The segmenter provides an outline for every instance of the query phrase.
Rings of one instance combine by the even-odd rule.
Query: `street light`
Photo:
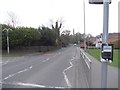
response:
[[[6,28],[4,29],[3,30],[3,31],[7,31],[7,53],[9,54],[10,53],[9,46],[9,30],[12,31],[12,29],[8,28],[9,29]]]
[[[85,0],[83,0],[83,6],[84,18],[84,49],[86,52],[86,28],[85,23],[86,25],[85,20]]]

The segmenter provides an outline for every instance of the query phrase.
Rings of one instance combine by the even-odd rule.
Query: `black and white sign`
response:
[[[104,1],[107,2],[111,3],[111,0],[89,0],[89,4],[103,4]]]
[[[102,51],[101,49],[102,53],[101,52],[102,55],[102,59],[109,60],[113,60],[113,44],[102,44]]]

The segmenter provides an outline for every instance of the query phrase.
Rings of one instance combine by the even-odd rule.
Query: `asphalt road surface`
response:
[[[83,73],[79,76],[81,77],[79,81],[78,77],[79,78],[78,74],[79,72],[78,68],[80,68],[82,69],[80,64],[78,65],[79,60],[80,62],[79,54],[78,52],[79,48],[75,46],[68,46],[70,47],[60,49],[55,51],[49,52],[42,54],[38,53],[36,54],[32,54],[24,56],[16,57],[3,57],[2,60],[2,79],[1,84],[2,82],[2,88],[77,88],[75,87],[82,88],[82,87],[87,88],[88,86],[88,84],[85,77]],[[82,83],[80,86],[79,84],[82,82]]]
[[[2,88],[89,88],[90,84],[88,82],[88,78],[87,76],[89,73],[85,71],[86,65],[85,65],[80,56],[80,48],[76,46],[71,45],[71,46],[54,51],[48,52],[43,54],[39,53],[32,54],[16,57],[3,57],[2,60],[2,79],[0,82],[1,85],[2,83]],[[93,58],[89,55],[86,55],[92,60],[91,77],[91,82],[92,88],[100,88],[101,86],[101,63]],[[118,71],[116,68],[109,66],[108,67],[108,87],[111,88],[117,88],[118,86]]]

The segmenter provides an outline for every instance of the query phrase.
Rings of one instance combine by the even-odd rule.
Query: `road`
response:
[[[101,63],[91,56],[86,53],[87,57],[92,60],[91,73],[91,83],[88,83],[88,77],[90,78],[88,75],[90,74],[88,70],[87,68],[86,70],[86,65],[83,59],[81,59],[80,54],[80,48],[76,46],[72,46],[71,44],[71,46],[64,48],[62,48],[58,50],[45,53],[36,53],[22,56],[16,57],[3,57],[2,60],[2,81],[0,81],[0,84],[2,84],[2,88],[89,88],[91,84],[92,89],[93,88],[100,88],[101,86]],[[108,66],[108,79],[107,84],[108,88],[118,88],[118,69],[110,66]]]
[[[78,70],[79,67],[82,71],[82,69],[80,61],[79,52],[79,48],[75,46],[68,46],[70,47],[60,49],[55,51],[49,52],[42,54],[39,53],[33,54],[17,57],[3,57],[2,60],[2,81],[1,81],[3,89],[4,88],[34,88],[32,87],[39,88],[78,88],[88,88],[88,84],[86,80],[86,78],[84,74],[84,70],[83,72]],[[80,75],[77,74],[79,73]]]

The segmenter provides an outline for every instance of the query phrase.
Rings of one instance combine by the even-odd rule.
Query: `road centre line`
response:
[[[56,54],[51,57],[52,58],[56,57],[56,56],[61,54],[61,52],[60,52]],[[51,59],[49,58],[48,58],[45,60],[41,62],[45,62]]]
[[[57,55],[56,53],[53,57],[53,58],[57,56]]]
[[[20,57],[14,57],[12,60],[8,59],[5,61],[3,59],[2,64],[3,65],[5,65],[9,63],[10,62],[14,62],[20,59],[22,59],[26,56],[22,56]],[[3,63],[3,61],[4,61],[4,62]]]
[[[32,69],[32,66],[29,67],[16,73],[8,75],[8,76],[3,79],[4,80],[8,79],[12,77],[21,73],[29,70]]]
[[[60,55],[62,53],[60,52],[57,54]]]
[[[13,62],[17,60],[19,60],[25,58],[25,56],[20,56],[22,57],[15,57],[15,58],[10,61]]]
[[[6,61],[1,63],[3,64],[1,65],[4,65],[8,63],[10,61]]]
[[[59,52],[53,56],[53,58],[56,57],[56,56],[61,54],[61,52]]]
[[[49,58],[45,59],[47,60],[51,59]]]
[[[45,60],[41,62],[45,62],[51,59],[49,58],[48,58]]]

